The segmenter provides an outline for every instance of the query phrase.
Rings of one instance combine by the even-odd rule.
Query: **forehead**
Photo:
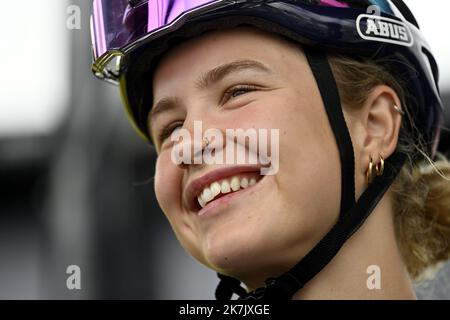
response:
[[[153,79],[153,93],[157,94],[167,86],[176,87],[180,85],[179,81],[186,83],[185,81],[191,80],[200,74],[212,69],[223,63],[235,60],[246,59],[253,59],[264,63],[275,69],[283,63],[288,52],[294,52],[297,56],[299,51],[298,47],[279,36],[250,27],[239,27],[231,29],[209,32],[193,39],[188,40],[167,52],[156,67]]]

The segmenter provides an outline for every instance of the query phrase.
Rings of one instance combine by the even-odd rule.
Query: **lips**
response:
[[[216,200],[222,196],[239,190],[245,188],[250,187],[258,182],[262,177],[260,174],[261,166],[234,166],[215,170],[205,174],[199,178],[188,183],[184,193],[184,198],[185,206],[192,212],[198,213],[201,208]]]

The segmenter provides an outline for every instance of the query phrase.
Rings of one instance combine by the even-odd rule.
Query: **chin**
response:
[[[213,269],[224,272],[228,274],[238,274],[250,272],[253,270],[258,270],[264,262],[264,258],[271,256],[266,253],[270,250],[269,243],[260,240],[262,237],[243,229],[241,222],[240,228],[216,230],[214,233],[210,233],[205,237],[203,247],[203,254],[208,263]]]

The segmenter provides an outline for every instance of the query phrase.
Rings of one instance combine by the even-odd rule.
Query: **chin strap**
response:
[[[397,151],[385,160],[385,166],[384,175],[376,177],[373,183],[369,185],[355,204],[354,153],[350,137],[341,106],[338,91],[334,77],[325,54],[310,48],[303,48],[315,78],[340,152],[341,168],[341,207],[339,219],[332,228],[307,255],[288,271],[280,276],[267,279],[264,286],[249,293],[240,285],[240,281],[231,277],[218,274],[220,282],[216,290],[216,300],[231,300],[233,293],[237,294],[240,300],[288,300],[330,262],[340,249],[348,238],[354,234],[364,222],[376,206],[397,176],[406,160],[406,155]]]

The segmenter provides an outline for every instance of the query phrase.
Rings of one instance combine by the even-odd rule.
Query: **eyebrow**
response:
[[[262,63],[254,60],[238,60],[226,63],[210,70],[199,77],[195,84],[197,89],[205,89],[220,81],[230,74],[234,72],[245,70],[253,70],[270,74],[272,70]],[[178,99],[174,97],[165,97],[160,100],[154,105],[149,114],[148,119],[149,131],[151,134],[151,124],[155,119],[157,115],[175,109],[179,103]]]
[[[230,74],[239,71],[248,69],[262,72],[267,73],[272,73],[272,71],[266,66],[260,62],[252,60],[238,60],[228,63],[224,64],[213,69],[209,71],[205,74],[200,77],[196,82],[196,87],[199,89],[204,89],[218,82]]]

